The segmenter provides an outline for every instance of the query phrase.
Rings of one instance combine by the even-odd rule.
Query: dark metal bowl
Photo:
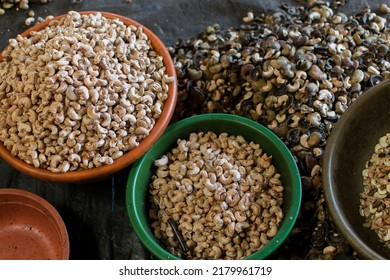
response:
[[[386,80],[370,89],[355,101],[346,111],[338,121],[328,139],[323,162],[323,181],[325,198],[332,218],[337,228],[359,255],[360,258],[369,259],[390,259],[390,249],[379,242],[376,233],[370,229],[362,226],[366,219],[359,214],[360,194],[363,190],[363,183],[362,172],[365,167],[365,163],[369,160],[380,137],[390,132],[390,80]]]

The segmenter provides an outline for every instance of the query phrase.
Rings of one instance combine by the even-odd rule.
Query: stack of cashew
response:
[[[212,132],[191,133],[188,140],[179,139],[176,147],[155,162],[157,169],[151,180],[149,191],[151,206],[150,215],[154,235],[174,254],[185,259],[239,259],[248,256],[268,243],[270,239],[276,235],[284,215],[281,206],[283,202],[283,187],[280,176],[272,162],[272,157],[263,152],[259,144],[248,142],[241,136],[230,136],[226,133],[216,134]],[[173,231],[168,222],[171,217],[176,222],[190,250],[186,253],[182,252]]]
[[[72,11],[60,20],[54,20],[43,30],[34,32],[27,38],[20,36],[10,40],[10,45],[3,53],[3,58],[0,64],[0,139],[11,153],[29,164],[56,172],[64,172],[97,167],[106,164],[110,164],[126,152],[138,146],[140,141],[147,136],[162,113],[164,102],[167,98],[169,85],[173,81],[172,77],[166,75],[162,57],[153,50],[150,40],[139,27],[125,25],[120,19],[107,19],[99,13],[84,15]]]
[[[364,189],[360,196],[359,214],[365,218],[365,222],[364,226],[368,227],[376,233],[379,239],[379,242],[383,243],[386,247],[390,248],[390,200],[389,196],[390,190],[390,132],[380,138],[374,148],[374,152],[369,161],[366,162],[365,167],[362,172]]]

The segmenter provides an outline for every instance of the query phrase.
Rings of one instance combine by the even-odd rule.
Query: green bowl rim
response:
[[[291,177],[292,197],[291,206],[285,216],[277,234],[263,247],[251,255],[242,259],[246,260],[257,259],[264,259],[276,250],[285,240],[288,237],[294,226],[299,213],[302,197],[302,189],[299,170],[295,161],[290,151],[280,138],[274,134],[271,130],[260,124],[248,118],[232,114],[218,113],[208,113],[189,117],[181,120],[168,126],[166,130],[160,138],[156,141],[155,145],[165,140],[171,132],[181,129],[194,122],[199,122],[207,120],[214,120],[234,122],[257,129],[267,138],[276,144],[279,148],[287,163],[289,173],[295,175]],[[130,187],[135,185],[139,170],[148,156],[152,152],[153,147],[135,162],[130,171],[127,182],[126,189],[126,203],[128,215],[134,230],[141,241],[144,245],[152,254],[160,259],[183,260],[163,249],[154,237],[150,237],[146,235],[139,218],[138,211],[135,206],[136,205],[134,193],[135,188]]]

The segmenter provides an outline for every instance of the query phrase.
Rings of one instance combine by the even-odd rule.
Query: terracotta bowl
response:
[[[363,190],[363,181],[362,172],[365,167],[365,163],[370,159],[379,138],[390,131],[390,80],[386,80],[367,91],[349,107],[337,122],[327,142],[324,156],[323,173],[324,195],[332,218],[339,231],[356,251],[362,259],[390,259],[390,249],[379,242],[376,233],[363,225],[366,219],[359,214],[360,194]]]
[[[6,188],[0,190],[0,259],[5,260],[44,260],[51,259],[64,260],[69,259],[69,244],[67,230],[61,217],[54,207],[42,198],[25,190]]]
[[[0,141],[0,157],[4,159],[7,163],[17,170],[36,178],[48,181],[58,182],[79,183],[97,181],[105,179],[126,168],[148,151],[148,150],[162,134],[168,125],[174,112],[177,99],[177,80],[173,62],[171,57],[167,49],[163,43],[154,33],[144,26],[133,20],[123,16],[111,13],[103,12],[99,12],[107,18],[118,18],[126,24],[141,27],[150,40],[155,51],[162,56],[166,70],[166,74],[175,77],[174,82],[169,85],[168,97],[164,105],[163,112],[155,124],[149,135],[140,142],[139,146],[133,149],[114,161],[113,165],[105,165],[88,170],[72,171],[64,173],[57,173],[41,168],[37,168],[12,155],[4,146]],[[21,34],[21,36],[28,37],[31,32],[42,30],[48,25],[50,21],[59,19],[67,15],[61,15],[49,20],[45,21],[32,27]],[[86,11],[79,14],[86,14],[97,13],[93,11]],[[2,58],[0,53],[0,60]]]

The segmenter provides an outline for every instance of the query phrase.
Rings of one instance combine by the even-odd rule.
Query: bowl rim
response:
[[[336,123],[330,135],[327,140],[327,144],[325,148],[323,162],[323,171],[322,175],[324,195],[328,210],[337,228],[343,236],[358,253],[361,257],[369,259],[386,259],[376,252],[365,243],[354,230],[348,219],[348,217],[341,208],[341,204],[338,201],[337,189],[332,183],[332,178],[333,174],[331,166],[334,158],[335,150],[339,139],[338,136],[346,124],[352,120],[351,112],[358,110],[365,104],[366,100],[370,99],[377,91],[381,91],[385,88],[390,88],[390,80],[386,80],[369,89],[350,105],[345,112],[344,112]]]
[[[48,219],[56,228],[61,239],[63,239],[61,245],[62,250],[63,248],[62,254],[57,257],[62,260],[68,260],[70,256],[70,250],[69,237],[67,229],[63,220],[60,214],[52,204],[42,197],[32,192],[26,190],[13,188],[0,188],[0,196],[7,195],[14,197],[19,197],[24,198],[37,203],[42,206],[43,209],[39,209],[27,203],[22,203],[34,208],[38,211],[43,213],[46,216],[50,215],[52,218],[51,220],[48,216]],[[6,203],[22,204],[19,202],[11,200]]]
[[[168,97],[165,101],[162,113],[147,137],[141,140],[139,146],[127,152],[122,156],[114,161],[112,165],[104,165],[90,169],[55,173],[47,169],[37,168],[12,155],[10,151],[0,141],[0,157],[6,161],[11,166],[17,170],[26,174],[32,177],[48,181],[66,183],[81,183],[99,181],[107,178],[115,174],[124,169],[133,163],[145,153],[163,133],[168,125],[173,115],[177,100],[177,77],[173,61],[167,49],[162,41],[149,29],[140,23],[127,17],[114,13],[99,11],[82,11],[78,14],[85,15],[100,13],[105,17],[109,19],[118,19],[122,21],[127,25],[132,25],[142,29],[151,42],[154,50],[164,59],[165,73],[175,78],[169,86]],[[30,36],[31,32],[41,30],[47,26],[51,22],[67,16],[69,14],[63,14],[35,25],[19,35],[26,37]],[[2,53],[10,46],[8,45],[0,54],[0,60],[3,58]]]
[[[163,142],[170,133],[185,127],[190,123],[195,122],[201,122],[207,120],[234,122],[244,125],[250,126],[260,131],[264,137],[269,139],[276,143],[284,156],[288,166],[288,172],[296,175],[291,177],[292,199],[290,209],[285,214],[280,228],[275,236],[263,247],[249,256],[242,259],[246,260],[257,259],[262,259],[267,257],[272,253],[286,240],[293,228],[298,217],[300,209],[302,197],[302,189],[299,170],[295,161],[290,151],[280,138],[269,129],[262,125],[248,118],[237,115],[221,113],[208,113],[189,117],[181,120],[169,126],[161,138],[155,143]],[[143,209],[136,208],[136,196],[133,194],[137,191],[136,182],[141,167],[148,156],[153,151],[151,149],[135,163],[129,174],[126,189],[126,200],[128,215],[133,228],[143,244],[148,248],[151,253],[161,259],[168,259],[181,260],[181,259],[162,248],[155,238],[145,234],[145,228],[143,227],[138,213]]]

